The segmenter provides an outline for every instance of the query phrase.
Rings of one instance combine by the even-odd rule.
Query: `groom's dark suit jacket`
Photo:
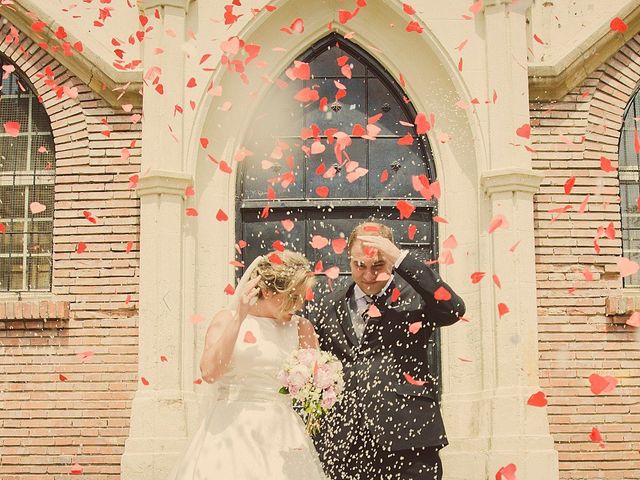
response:
[[[464,301],[425,263],[426,258],[415,252],[409,252],[395,271],[393,282],[382,295],[381,317],[368,319],[361,342],[357,339],[352,325],[350,309],[355,283],[343,289],[332,292],[318,301],[314,324],[320,339],[320,348],[336,355],[343,362],[345,385],[344,398],[324,420],[321,432],[314,440],[321,456],[325,462],[331,457],[331,463],[339,464],[352,446],[362,441],[362,435],[369,435],[382,448],[395,451],[414,447],[443,446],[448,444],[440,412],[436,379],[429,374],[427,362],[428,341],[435,328],[456,323],[465,311]],[[434,293],[442,286],[452,295],[449,300],[435,300]],[[410,333],[409,325],[422,321],[422,326],[417,333]],[[394,287],[400,289],[400,297],[392,303],[391,295]],[[426,382],[420,386],[409,383],[407,374],[416,382]]]

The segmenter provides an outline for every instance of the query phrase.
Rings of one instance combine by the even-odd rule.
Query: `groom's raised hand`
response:
[[[383,259],[391,265],[394,265],[401,255],[401,250],[390,240],[384,237],[376,235],[358,235],[356,239],[362,241],[366,256],[374,257],[379,253]]]

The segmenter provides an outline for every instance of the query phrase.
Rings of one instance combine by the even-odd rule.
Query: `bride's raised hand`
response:
[[[256,303],[260,290],[257,286],[260,280],[259,275],[248,282],[247,283],[243,292],[241,292],[241,296],[240,301],[238,306],[238,310],[237,314],[240,321],[242,322],[246,317],[250,308]]]

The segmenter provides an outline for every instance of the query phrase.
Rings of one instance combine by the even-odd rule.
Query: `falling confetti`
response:
[[[598,443],[601,448],[605,448],[605,443],[603,438],[598,428],[594,427],[593,426],[591,433],[589,437],[592,443]]]
[[[628,26],[621,18],[617,17],[615,17],[615,18],[611,20],[610,25],[611,30],[621,33],[627,32]]]
[[[602,377],[598,374],[594,373],[589,376],[589,380],[591,391],[594,395],[599,395],[603,393],[611,393],[617,387],[618,381],[615,377],[609,376]]]
[[[541,391],[534,393],[529,398],[527,402],[528,405],[538,407],[543,407],[547,405],[548,403],[545,393]]]
[[[21,126],[19,122],[11,121],[7,121],[9,122],[5,122],[3,126],[6,134],[12,137],[16,137],[19,135]]]

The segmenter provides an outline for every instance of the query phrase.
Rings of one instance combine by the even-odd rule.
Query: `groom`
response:
[[[442,468],[438,451],[448,444],[440,412],[436,379],[428,372],[427,355],[428,340],[436,328],[456,323],[465,311],[464,301],[424,262],[427,258],[419,252],[402,251],[394,244],[392,230],[383,224],[367,222],[357,226],[350,235],[347,246],[353,282],[350,286],[330,293],[318,302],[315,325],[320,341],[320,348],[336,355],[343,362],[345,385],[343,400],[328,415],[315,442],[325,469],[333,480],[403,479],[437,480],[442,479]]]

